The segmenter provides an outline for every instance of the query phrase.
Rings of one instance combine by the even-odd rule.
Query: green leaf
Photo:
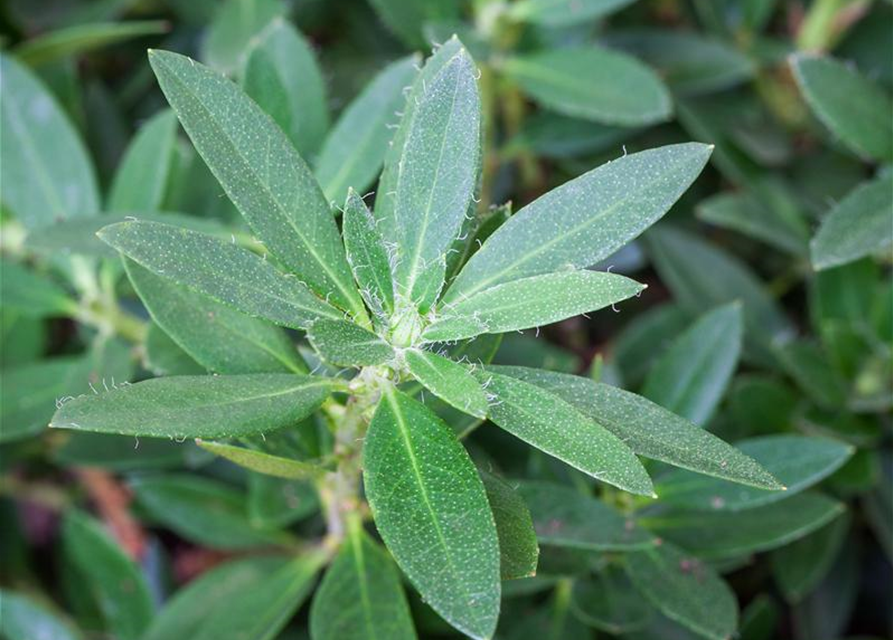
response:
[[[124,41],[150,35],[163,34],[169,30],[169,24],[165,21],[131,21],[85,24],[79,24],[55,30],[27,40],[14,50],[18,59],[32,67],[37,67],[56,62],[69,56],[76,56]]]
[[[735,634],[738,622],[738,606],[734,593],[709,565],[668,543],[664,543],[657,547],[625,556],[626,569],[634,585],[664,615],[703,637],[713,640],[727,640]]]
[[[410,373],[427,389],[441,399],[459,410],[479,418],[485,418],[488,408],[487,399],[481,386],[471,373],[463,366],[449,359],[430,352],[417,350],[407,350],[404,354]]]
[[[622,327],[614,343],[614,358],[621,371],[623,382],[630,388],[639,388],[642,382],[654,363],[689,325],[690,316],[675,304],[660,304],[639,314]]]
[[[391,217],[386,219],[376,210],[377,218],[383,223],[383,236],[396,245],[394,278],[397,292],[401,298],[426,311],[440,293],[446,269],[446,252],[458,236],[476,185],[480,147],[480,127],[481,109],[473,62],[465,49],[460,47],[452,57],[427,64],[440,64],[427,78],[424,73],[416,80],[411,98],[416,106],[405,113],[396,139],[402,142],[393,193],[383,192],[383,198],[393,198]]]
[[[38,274],[24,266],[3,258],[0,262],[0,298],[3,302],[4,309],[14,309],[26,316],[36,318],[51,316],[75,316],[79,311],[79,305],[65,291],[47,276]]]
[[[430,22],[459,17],[460,8],[458,4],[439,0],[371,0],[370,4],[374,9],[385,26],[402,40],[406,44],[412,47],[431,46],[423,37],[423,26]]]
[[[508,482],[490,473],[481,470],[480,474],[486,490],[489,504],[494,517],[498,536],[500,553],[500,576],[502,580],[511,580],[534,577],[536,573],[539,551],[536,534],[531,514],[518,489]]]
[[[98,234],[101,239],[141,266],[158,275],[195,290],[251,316],[267,319],[275,323],[295,328],[305,328],[320,317],[340,319],[343,314],[320,299],[295,278],[282,273],[264,259],[248,250],[204,234],[159,223],[142,221],[120,222],[102,229]]]
[[[326,471],[324,467],[314,463],[269,454],[244,447],[231,445],[225,443],[205,441],[197,439],[196,444],[202,448],[216,455],[226,459],[244,468],[263,474],[286,479],[312,479],[324,475]]]
[[[655,486],[662,504],[681,508],[711,511],[720,510],[736,511],[760,506],[787,499],[817,483],[841,467],[855,450],[852,446],[830,439],[796,435],[778,434],[745,440],[735,444],[739,451],[749,456],[767,470],[786,487],[786,491],[765,491],[757,488],[745,487],[724,480],[697,475],[686,471],[674,470],[662,476]]]
[[[248,517],[253,526],[265,529],[286,527],[320,512],[319,498],[311,482],[285,479],[256,473],[248,475]]]
[[[394,62],[383,69],[344,110],[324,142],[315,166],[315,174],[327,199],[331,202],[343,202],[348,195],[349,186],[361,193],[373,182],[380,172],[392,135],[388,125],[396,121],[395,112],[399,112],[407,100],[402,90],[411,84],[415,73],[416,57],[407,57]]]
[[[421,403],[390,387],[384,387],[382,398],[370,425],[364,443],[364,477],[366,494],[379,532],[400,566],[430,606],[455,627],[473,638],[490,638],[496,626],[500,601],[499,551],[496,528],[483,485],[472,462],[450,428]]]
[[[638,294],[646,287],[624,276],[604,272],[580,270],[560,272],[524,278],[495,285],[443,307],[442,315],[424,330],[423,338],[428,341],[449,341],[473,337],[482,333],[501,333],[549,324],[580,314],[597,310]]]
[[[143,640],[170,640],[176,638],[189,638],[193,640],[213,640],[221,638],[239,638],[245,640],[274,640],[312,590],[315,576],[326,560],[326,556],[318,551],[309,551],[291,559],[273,556],[258,556],[228,562],[200,576],[178,592],[155,619]]]
[[[889,116],[893,109],[890,97],[881,88],[854,69],[830,57],[808,54],[800,54],[789,59],[796,81],[808,104],[820,121],[858,155],[884,161],[893,160],[893,125]]]
[[[212,66],[226,73],[232,73],[238,68],[252,40],[273,20],[285,14],[286,8],[280,0],[226,0],[220,4],[203,43],[203,59]]]
[[[347,320],[319,319],[308,328],[307,336],[311,344],[324,361],[337,365],[360,366],[370,366],[384,363],[394,358],[395,354],[392,346],[377,335]]]
[[[640,234],[664,214],[698,175],[707,161],[712,147],[691,143],[663,147],[625,156],[595,169],[553,190],[519,211],[496,231],[470,259],[444,296],[444,303],[454,303],[492,286],[521,278],[572,268],[587,268],[607,257]]]
[[[327,379],[297,374],[250,374],[233,376],[184,376],[151,379],[95,395],[83,395],[65,402],[52,418],[51,427],[152,437],[193,438],[231,437],[271,431],[294,424],[314,411],[330,393],[333,383]]]
[[[676,340],[672,346],[655,364],[647,376],[642,389],[642,395],[696,424],[703,426],[709,421],[720,401],[737,366],[743,333],[741,303],[732,303],[705,314],[680,336]]]
[[[543,545],[598,551],[613,551],[641,549],[655,544],[654,537],[644,530],[636,526],[635,522],[596,498],[569,487],[553,483],[524,481],[520,483],[518,491],[530,510],[538,540]]]
[[[893,213],[893,174],[888,174],[869,182],[863,183],[832,208],[823,218],[818,231],[810,243],[811,262],[817,271],[852,262],[860,258],[885,251],[893,244],[893,230],[890,220]]]
[[[783,485],[754,460],[705,430],[638,395],[580,376],[519,367],[494,366],[487,368],[495,372],[519,378],[553,393],[614,434],[637,454],[712,476],[751,486],[767,489],[781,489]]]
[[[52,95],[31,72],[8,55],[0,55],[0,127],[4,132],[0,140],[0,162],[3,166],[2,204],[29,230],[51,222],[72,217],[95,215],[100,209],[97,182],[92,163],[84,145],[68,118]]]
[[[845,403],[847,394],[847,382],[840,373],[832,364],[820,346],[805,340],[795,340],[776,348],[777,357],[782,366],[804,392],[819,406],[834,410]]]
[[[653,495],[652,483],[641,463],[623,441],[552,392],[519,379],[496,373],[499,368],[476,371],[476,377],[494,398],[490,405],[489,416],[492,422],[529,444],[598,479],[632,493],[649,496]]]
[[[359,195],[349,188],[343,214],[343,239],[347,258],[362,297],[383,325],[394,310],[394,288],[389,257],[382,238],[376,226],[376,221]]]
[[[799,539],[825,525],[845,512],[845,507],[842,503],[818,494],[804,493],[779,502],[740,512],[691,512],[677,511],[640,518],[640,524],[705,559],[725,559],[774,549]]]
[[[325,83],[311,47],[302,34],[282,18],[275,18],[253,41],[248,53],[242,78],[242,84],[245,91],[263,110],[267,112],[286,134],[300,154],[306,157],[312,157],[317,153],[329,127],[329,119]]]
[[[175,342],[166,332],[152,321],[147,330],[143,346],[144,352],[143,365],[156,376],[195,375],[206,373],[207,369],[198,363]]]
[[[162,476],[144,476],[133,479],[129,485],[141,507],[145,509],[152,521],[160,523],[191,542],[217,549],[242,549],[287,544],[292,538],[284,532],[259,530],[248,521],[245,494],[220,482],[192,475],[170,473]]]
[[[83,582],[79,587],[87,590],[95,599],[108,629],[115,637],[124,640],[137,640],[148,626],[153,616],[153,606],[148,584],[138,565],[124,554],[117,542],[106,532],[98,521],[75,509],[67,510],[62,526],[62,542],[66,556],[76,566],[79,576]]]
[[[511,18],[522,21],[552,27],[565,27],[594,20],[618,11],[635,0],[521,0],[510,5],[508,14]]]
[[[593,46],[578,46],[548,50],[520,57],[509,58],[503,65],[503,71],[529,96],[544,107],[568,116],[583,118],[606,124],[629,126],[645,125],[667,120],[672,112],[672,103],[669,93],[658,76],[650,69],[635,59],[625,54]]]
[[[177,139],[177,120],[175,115],[170,109],[163,109],[142,126],[126,150],[113,179],[106,208],[112,211],[156,211],[161,207],[173,168]]]
[[[576,616],[587,625],[614,635],[624,634],[646,627],[655,611],[640,595],[635,589],[626,573],[615,565],[609,564],[591,577],[574,582],[571,605]]]
[[[10,590],[2,589],[0,593],[0,633],[8,640],[81,640],[82,634],[52,610],[27,595]]]
[[[389,555],[364,532],[360,520],[352,516],[348,522],[348,533],[337,556],[327,571],[314,597],[310,612],[310,633],[315,640],[364,640],[377,638],[392,640],[413,640],[416,636],[410,611],[402,587],[400,577]]]
[[[191,444],[158,439],[146,439],[140,440],[133,437],[83,432],[73,432],[68,434],[61,446],[53,452],[52,459],[60,464],[70,467],[95,467],[111,471],[122,472],[178,468],[194,468],[212,457]]]
[[[301,360],[294,345],[282,329],[234,310],[211,299],[161,277],[125,258],[125,266],[131,282],[157,324],[168,333],[183,350],[210,371],[227,374],[284,372],[307,373],[307,367]]]
[[[846,514],[811,534],[772,553],[771,558],[773,576],[775,580],[788,602],[793,604],[801,601],[815,589],[830,571],[831,567],[847,537],[852,519]]]
[[[528,151],[547,159],[561,159],[585,157],[598,153],[607,152],[634,133],[635,129],[601,124],[587,120],[562,116],[546,110],[526,117],[520,132],[505,145],[502,153],[508,157]]]
[[[362,302],[354,286],[337,227],[326,200],[307,166],[280,128],[246,95],[235,85],[222,76],[184,56],[165,51],[150,51],[150,61],[163,91],[196,148],[230,198],[244,216],[254,232],[274,256],[319,295],[352,312],[361,321],[367,318]]]

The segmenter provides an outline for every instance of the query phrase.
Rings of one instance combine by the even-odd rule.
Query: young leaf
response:
[[[555,394],[522,380],[497,373],[492,368],[475,372],[476,376],[487,391],[496,397],[489,410],[489,418],[495,424],[529,444],[598,479],[635,494],[653,496],[653,487],[647,472],[633,453],[620,439]]]
[[[7,640],[79,640],[83,638],[82,634],[56,613],[28,595],[5,589],[0,589],[0,631]]]
[[[526,22],[543,25],[549,27],[565,27],[594,20],[620,10],[635,0],[521,0],[511,4],[508,13],[514,19]]]
[[[623,570],[612,564],[609,564],[590,578],[575,581],[572,596],[572,607],[575,615],[588,625],[613,635],[620,635],[635,631],[647,626],[654,612],[653,608],[640,596]]]
[[[736,444],[737,449],[755,460],[786,486],[786,492],[771,492],[730,483],[724,480],[697,475],[686,471],[674,470],[662,476],[655,487],[662,504],[688,509],[713,511],[718,510],[735,511],[752,508],[787,499],[817,483],[841,467],[853,453],[854,447],[831,439],[793,435],[780,434],[749,439]]]
[[[246,549],[288,543],[291,537],[281,532],[260,530],[252,527],[248,520],[245,497],[243,493],[220,482],[200,477],[181,474],[169,474],[161,476],[142,476],[131,481],[130,487],[139,503],[154,521],[160,522],[191,542],[217,549]]]
[[[274,20],[285,13],[287,7],[279,0],[227,0],[217,5],[218,9],[211,23],[203,43],[202,58],[210,65],[226,73],[232,73],[239,67],[252,39],[262,32],[265,27]]]
[[[406,101],[403,89],[411,84],[415,73],[416,57],[406,57],[385,67],[345,109],[324,142],[315,166],[315,174],[327,199],[331,202],[343,202],[348,195],[348,188],[352,187],[360,193],[364,193],[367,188],[379,174],[392,134],[388,128],[389,124],[396,121],[396,112],[400,111]]]
[[[0,58],[0,126],[4,132],[0,139],[0,161],[3,167],[2,203],[26,228],[31,229],[62,219],[96,214],[100,207],[97,183],[92,163],[82,141],[53,96],[30,71],[4,53]]]
[[[231,376],[185,376],[151,379],[96,395],[83,395],[65,402],[52,418],[51,427],[151,437],[194,438],[231,437],[271,431],[294,424],[314,411],[330,393],[333,383],[328,379],[296,374],[251,374]]]
[[[339,553],[327,571],[313,599],[310,612],[310,632],[315,640],[364,640],[377,638],[392,640],[412,640],[416,638],[412,619],[397,570],[388,554],[365,533],[358,517],[351,517],[348,523],[348,533]]]
[[[173,169],[175,148],[177,140],[177,120],[175,115],[169,108],[160,111],[142,126],[128,147],[115,174],[111,187],[106,208],[112,211],[156,211],[161,207],[171,173]]]
[[[878,86],[850,67],[832,58],[808,54],[792,56],[790,62],[796,80],[808,104],[819,119],[851,149],[860,156],[886,161],[893,159],[893,125],[889,116],[893,109],[890,97]]]
[[[638,395],[580,376],[522,367],[490,366],[488,370],[515,377],[555,394],[584,414],[613,433],[637,454],[701,473],[746,485],[767,489],[782,489],[783,485],[754,460],[705,430]]]
[[[449,341],[473,337],[481,333],[501,333],[549,324],[583,313],[594,311],[638,294],[646,287],[624,276],[596,271],[579,270],[561,272],[524,278],[497,285],[460,300],[443,309],[443,315],[424,330],[423,337],[428,341]]]
[[[518,491],[530,510],[537,537],[542,544],[577,549],[601,551],[632,550],[649,547],[655,543],[653,536],[636,526],[634,522],[596,498],[569,487],[552,483],[527,481],[520,483]]]
[[[230,198],[245,217],[254,232],[275,257],[319,295],[352,312],[361,321],[367,317],[360,297],[354,286],[337,227],[326,200],[307,166],[279,127],[247,96],[235,85],[224,77],[184,56],[166,51],[150,51],[150,61],[162,89],[196,148]]]
[[[307,331],[307,337],[313,347],[326,362],[339,365],[360,366],[368,366],[381,364],[393,358],[395,354],[392,346],[375,334],[347,320],[320,319],[313,323]]]
[[[311,46],[298,31],[282,18],[276,18],[254,39],[245,64],[242,82],[245,91],[282,129],[303,157],[313,157],[317,152],[327,132],[329,121],[325,84]]]
[[[66,556],[74,565],[83,582],[81,587],[89,590],[95,598],[109,631],[121,640],[136,640],[140,638],[152,619],[154,609],[148,584],[139,566],[124,553],[113,538],[104,530],[99,522],[77,510],[72,509],[67,512],[62,525],[62,541]]]
[[[606,124],[633,126],[645,125],[667,120],[672,112],[672,102],[668,91],[655,73],[637,60],[625,54],[598,47],[596,46],[558,48],[506,60],[503,71],[533,99],[544,107],[568,116],[583,118]]]
[[[478,292],[508,281],[571,268],[586,268],[609,256],[650,226],[666,212],[698,175],[706,163],[711,151],[711,146],[690,143],[663,147],[625,156],[595,169],[553,190],[519,211],[495,232],[470,259],[444,296],[444,303],[455,303]]]
[[[472,462],[450,428],[421,403],[387,386],[366,435],[364,446],[364,477],[366,494],[379,532],[400,566],[430,606],[456,628],[474,638],[490,638],[496,626],[500,601],[499,551],[496,528],[483,485]]]
[[[259,256],[245,249],[203,234],[155,222],[133,221],[118,223],[105,228],[98,234],[101,239],[141,266],[158,275],[195,290],[251,316],[267,319],[275,323],[295,328],[305,328],[320,317],[339,319],[344,315],[320,299],[295,278],[286,276]]]
[[[510,580],[533,577],[536,573],[539,551],[536,534],[530,511],[521,496],[519,491],[508,482],[492,474],[481,471],[480,475],[486,490],[489,504],[494,516],[499,541],[500,557],[500,576],[502,580]]]
[[[211,299],[161,277],[125,258],[125,266],[131,282],[157,324],[166,332],[192,357],[209,371],[228,374],[286,372],[307,373],[307,367],[301,360],[292,342],[280,328],[232,309]]]
[[[642,395],[696,424],[703,426],[708,422],[723,396],[737,365],[743,333],[741,307],[740,303],[732,303],[705,314],[678,338],[670,349],[657,361],[644,382]]]
[[[3,258],[0,262],[0,295],[5,309],[15,309],[24,315],[35,318],[51,316],[75,316],[79,311],[78,304],[60,287],[47,276],[42,276],[19,264]]]
[[[324,467],[314,463],[279,456],[243,447],[197,439],[196,444],[207,451],[224,458],[242,467],[262,474],[289,479],[312,479],[323,475],[327,471]]]
[[[359,195],[349,188],[343,212],[343,237],[347,259],[350,265],[361,294],[369,307],[378,316],[390,317],[394,309],[394,288],[389,257],[382,238],[376,226],[376,221]]]
[[[738,606],[734,593],[709,565],[668,543],[664,543],[656,547],[624,556],[626,569],[634,585],[654,606],[666,616],[703,637],[712,640],[727,640],[735,634],[738,622]]]
[[[487,399],[481,386],[465,367],[449,359],[427,351],[407,350],[404,355],[410,372],[423,386],[441,399],[459,410],[479,418],[486,417],[488,406]]]
[[[860,185],[829,211],[823,219],[818,231],[810,243],[811,262],[817,271],[849,263],[866,256],[881,252],[893,245],[893,226],[890,221],[893,210],[893,174],[889,174]]]

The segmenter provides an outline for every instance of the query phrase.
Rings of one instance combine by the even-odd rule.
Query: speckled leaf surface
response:
[[[315,463],[271,454],[261,451],[219,442],[206,441],[198,439],[195,443],[202,448],[216,455],[226,459],[246,469],[270,476],[289,479],[310,479],[322,476],[326,471],[325,467]]]
[[[586,268],[607,257],[648,228],[666,212],[701,172],[713,148],[696,142],[662,147],[625,156],[603,165],[551,191],[520,210],[485,241],[464,267],[444,296],[444,302],[454,303],[475,293],[504,282],[570,268]]]
[[[393,358],[395,354],[392,346],[374,333],[347,320],[319,319],[308,328],[307,337],[312,345],[326,362],[339,365],[368,366],[381,364]]]
[[[598,479],[635,494],[650,496],[654,494],[651,480],[636,456],[619,438],[552,392],[519,379],[500,374],[489,368],[485,370],[478,370],[475,374],[488,393],[494,396],[489,412],[489,418],[495,424],[529,444]]]
[[[366,493],[378,530],[397,562],[428,604],[453,626],[473,638],[490,638],[495,630],[500,602],[499,551],[496,527],[482,482],[468,455],[449,427],[421,403],[392,388],[384,388],[382,398],[370,425],[364,443],[364,478]]]
[[[162,89],[196,148],[230,198],[245,217],[255,234],[278,259],[319,295],[363,318],[365,311],[352,279],[336,225],[326,200],[306,164],[279,127],[238,87],[226,78],[182,55],[163,51],[150,51],[150,62]]]
[[[52,418],[51,427],[141,436],[181,438],[209,438],[248,435],[293,425],[314,411],[331,391],[331,382],[327,379],[296,374],[249,374],[236,376],[183,376],[151,379],[98,394],[82,395],[63,404]]]
[[[545,389],[558,396],[612,432],[637,454],[701,473],[747,485],[769,489],[781,489],[782,484],[759,464],[719,438],[639,395],[580,376],[523,367],[489,366],[489,370],[521,379]]]
[[[394,311],[394,287],[389,256],[374,218],[362,199],[355,191],[349,189],[343,212],[342,234],[347,258],[362,296],[369,307],[377,317],[388,316]]]
[[[238,246],[204,234],[159,223],[140,221],[118,223],[102,229],[98,234],[101,239],[141,266],[158,275],[198,291],[249,315],[267,319],[275,323],[295,328],[305,328],[321,316],[340,320],[343,314],[319,298],[294,277],[288,277],[259,256]]]
[[[624,276],[596,271],[579,270],[554,273],[515,280],[494,286],[464,298],[444,308],[441,316],[423,332],[423,337],[430,341],[448,341],[469,338],[482,333],[501,333],[546,325],[580,314],[600,309],[638,294],[646,287]]]
[[[480,384],[467,368],[447,358],[430,352],[417,350],[407,350],[404,355],[409,371],[423,386],[441,399],[459,410],[479,418],[486,417],[488,406],[487,399]]]
[[[111,186],[106,208],[111,211],[156,211],[161,207],[174,165],[174,157],[178,126],[175,114],[170,109],[164,109],[147,121],[139,130],[127,149],[116,172]]]
[[[500,574],[502,580],[512,580],[532,577],[536,575],[539,552],[536,533],[531,514],[517,486],[491,473],[479,471],[485,487],[489,503],[495,519],[500,549]]]

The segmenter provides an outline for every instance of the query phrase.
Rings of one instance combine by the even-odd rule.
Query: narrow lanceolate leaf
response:
[[[60,219],[97,213],[100,205],[97,185],[92,163],[74,128],[52,95],[31,72],[7,55],[0,55],[0,127],[3,131],[0,141],[0,161],[3,167],[2,203],[27,229],[35,228]]]
[[[640,126],[668,119],[672,112],[672,102],[668,91],[656,74],[633,57],[603,48],[590,46],[584,47],[559,48],[522,57],[512,58],[506,61],[503,71],[530,96],[544,107],[566,115],[588,119],[607,124],[630,126]]]
[[[314,640],[413,640],[416,636],[410,612],[397,570],[388,554],[366,534],[358,517],[351,517],[348,523],[348,532],[339,553],[327,571],[313,600],[310,612],[310,631]]]
[[[789,603],[797,603],[814,590],[828,573],[837,557],[851,527],[852,518],[847,513],[813,533],[772,553],[771,558],[773,577]]]
[[[393,219],[386,222],[387,240],[396,243],[395,281],[398,293],[424,311],[434,302],[442,287],[446,265],[446,252],[459,233],[475,188],[480,150],[480,105],[474,63],[463,47],[420,85],[418,79],[411,98],[416,103],[413,111],[406,114],[401,125],[402,147],[393,195],[383,194],[384,198],[393,197]]]
[[[395,62],[383,69],[347,107],[341,115],[323,144],[315,166],[315,174],[329,202],[341,203],[347,196],[348,187],[352,187],[361,193],[372,183],[379,173],[394,132],[388,126],[399,121],[398,115],[407,100],[402,90],[411,84],[416,71],[417,57],[408,57]]]
[[[706,425],[723,396],[729,381],[736,368],[741,347],[743,329],[740,303],[732,303],[705,314],[678,338],[673,345],[653,366],[643,385],[642,395],[698,425]]]
[[[94,395],[83,395],[68,401],[58,409],[51,422],[51,427],[141,436],[183,438],[209,438],[248,435],[293,425],[314,411],[331,392],[331,382],[325,379],[297,374],[250,374],[237,376],[186,376],[152,379]]]
[[[313,323],[307,331],[307,337],[314,348],[326,362],[339,365],[368,366],[382,364],[395,356],[392,346],[374,333],[347,320],[338,320],[322,319]]]
[[[736,485],[723,480],[696,475],[685,471],[673,471],[662,476],[656,487],[661,503],[687,509],[706,510],[729,510],[734,511],[753,508],[786,499],[814,485],[835,471],[847,461],[854,451],[851,445],[829,439],[796,435],[774,435],[751,439],[735,444],[741,452],[753,458],[785,485],[787,491],[768,491]]]
[[[655,538],[644,530],[636,526],[635,522],[593,496],[584,494],[573,488],[553,483],[539,482],[521,482],[518,490],[530,510],[538,539],[542,544],[579,549],[601,551],[632,550],[646,548],[655,544]]]
[[[486,490],[489,503],[495,519],[500,549],[500,573],[502,580],[509,580],[533,577],[536,573],[539,551],[536,533],[530,511],[524,501],[518,489],[508,482],[490,473],[481,470],[480,474]]]
[[[106,209],[113,211],[157,211],[162,203],[173,166],[176,141],[177,119],[172,111],[166,109],[159,112],[143,125],[127,149],[113,180]]]
[[[369,307],[379,317],[389,317],[394,309],[394,288],[389,257],[375,220],[360,196],[349,188],[343,212],[343,239],[347,258],[361,294]]]
[[[98,234],[101,239],[141,266],[158,275],[195,290],[251,316],[267,319],[275,323],[295,328],[305,328],[320,317],[341,318],[343,314],[316,296],[294,277],[288,277],[251,251],[204,234],[154,222],[134,221],[115,224],[105,228]]]
[[[500,374],[489,368],[475,374],[488,393],[496,397],[488,410],[490,420],[510,433],[539,449],[596,478],[632,493],[649,496],[653,495],[652,483],[646,471],[631,450],[616,436],[555,394],[522,380]]]
[[[586,268],[607,257],[640,234],[664,214],[695,179],[706,163],[712,149],[707,145],[690,143],[663,147],[625,156],[595,169],[544,195],[519,211],[487,239],[479,251],[473,255],[444,296],[444,302],[454,303],[500,283],[570,268]]]
[[[511,4],[509,14],[514,19],[552,27],[563,27],[593,20],[617,11],[629,4],[634,0],[523,0]]]
[[[850,148],[859,155],[888,162],[893,156],[893,125],[889,116],[893,108],[890,97],[877,85],[852,68],[832,58],[817,55],[804,54],[792,57],[791,64],[798,84],[808,104],[819,119]]]
[[[227,374],[286,372],[306,373],[307,369],[293,344],[283,330],[262,320],[251,317],[160,276],[125,258],[125,266],[131,282],[156,323],[187,353],[209,371]]]
[[[262,32],[265,27],[278,17],[285,13],[287,7],[279,0],[230,0],[217,5],[218,9],[203,41],[203,60],[213,67],[225,73],[235,72],[239,67],[252,39]]]
[[[811,244],[811,261],[816,271],[849,263],[865,256],[887,250],[893,245],[893,227],[890,223],[893,212],[893,174],[889,173],[856,188],[826,214]]]
[[[148,584],[139,566],[128,557],[112,537],[103,528],[101,523],[79,511],[73,509],[68,511],[62,525],[62,543],[67,558],[73,563],[82,582],[81,587],[87,589],[95,598],[107,629],[116,637],[125,640],[135,640],[143,635],[153,616],[153,603]]]
[[[443,308],[442,316],[423,331],[423,337],[429,341],[449,341],[468,338],[484,333],[501,333],[546,325],[580,314],[597,310],[638,294],[645,286],[623,276],[604,272],[581,270],[547,274],[506,282],[478,292]]]
[[[142,21],[129,20],[117,22],[80,24],[54,30],[37,37],[29,39],[15,49],[16,57],[34,68],[70,56],[82,54],[123,41],[147,35],[162,34],[169,30],[169,23],[165,21]]]
[[[803,219],[798,216],[784,216],[779,214],[783,209],[767,207],[753,192],[722,192],[700,202],[696,211],[699,218],[714,225],[735,231],[770,245],[780,250],[798,257],[802,256],[807,250],[809,228]]]
[[[70,640],[81,640],[83,635],[55,612],[28,595],[5,589],[0,589],[0,630],[8,640],[31,640],[35,639]]]
[[[659,611],[697,634],[710,640],[728,640],[736,632],[738,621],[738,605],[734,594],[727,584],[709,565],[668,543],[664,543],[657,547],[625,556],[626,569],[634,585]]]
[[[258,36],[248,53],[242,79],[244,90],[262,109],[268,113],[287,135],[299,153],[306,157],[312,157],[318,151],[328,129],[329,121],[325,83],[311,47],[302,35],[287,21],[277,17]]]
[[[479,418],[486,417],[488,405],[486,396],[480,384],[465,367],[449,359],[426,351],[408,350],[404,355],[410,372],[424,387],[446,402],[459,410]]]
[[[428,604],[453,626],[473,638],[489,638],[493,634],[498,616],[500,595],[499,552],[496,527],[483,485],[468,455],[449,427],[421,403],[392,388],[386,388],[369,428],[364,445],[364,479],[366,492],[378,530],[397,562]]]
[[[609,564],[588,579],[575,580],[572,595],[571,605],[576,616],[588,625],[614,635],[619,635],[638,630],[646,626],[653,616],[654,609],[635,589],[626,573],[616,565]]]
[[[732,558],[774,549],[799,539],[822,527],[842,514],[846,508],[842,503],[819,494],[804,493],[783,501],[749,510],[735,513],[717,512],[675,511],[641,519],[642,525],[705,559],[717,559]]]
[[[243,447],[216,442],[205,441],[200,439],[195,442],[204,449],[249,470],[276,477],[290,479],[312,479],[323,475],[326,471],[325,467],[317,463],[283,457]]]
[[[59,286],[47,276],[42,276],[23,266],[10,260],[3,259],[0,263],[0,295],[5,309],[15,309],[24,315],[31,317],[60,316],[58,315],[73,316],[78,312],[78,304]]]
[[[607,384],[597,383],[585,377],[521,367],[489,366],[488,370],[518,378],[549,391],[575,407],[579,411],[610,431],[639,455],[658,460],[700,473],[763,489],[782,489],[783,485],[756,461],[705,430],[640,396]]]
[[[224,77],[184,56],[164,51],[151,51],[150,61],[163,91],[198,151],[230,198],[245,217],[255,234],[280,261],[319,294],[364,319],[365,311],[352,279],[336,225],[326,200],[307,166],[280,128],[246,95],[235,85]]]

